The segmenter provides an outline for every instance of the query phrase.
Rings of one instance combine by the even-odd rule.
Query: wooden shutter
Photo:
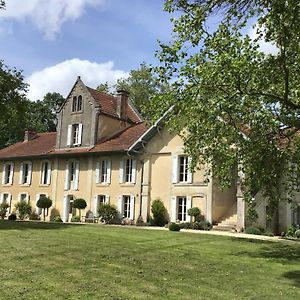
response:
[[[5,184],[6,170],[6,163],[3,164],[2,180],[2,184]]]
[[[0,204],[4,203],[3,202],[3,199],[4,195],[2,194],[0,194]]]
[[[117,203],[118,210],[122,218],[123,216],[123,196],[121,195],[119,196],[118,197],[118,205]]]
[[[64,190],[69,190],[70,188],[70,172],[69,167],[69,163],[67,160],[66,164],[65,175],[65,179]]]
[[[190,222],[191,220],[191,216],[188,215],[188,211],[191,207],[192,209],[192,198],[191,196],[187,196],[186,199],[187,203],[186,204],[186,218],[187,222]]]
[[[119,183],[123,183],[124,181],[124,159],[121,159],[120,163],[119,176]]]
[[[19,179],[19,183],[22,184],[23,184],[23,175],[24,163],[21,163],[20,168],[20,172],[19,177],[20,175]]]
[[[170,221],[172,222],[176,222],[177,216],[176,218],[177,212],[177,200],[176,196],[172,196],[170,202]]]
[[[67,146],[71,146],[72,144],[72,125],[68,125],[67,140]]]
[[[96,163],[96,184],[100,183],[100,166],[101,168],[100,163],[98,160]]]
[[[98,207],[99,209],[98,204],[98,195],[94,195],[94,206],[93,204],[94,210],[94,214],[97,218],[98,216]]]
[[[109,204],[109,202],[110,196],[109,195],[105,195],[105,204]]]
[[[68,200],[68,196],[64,196],[63,209],[63,222],[68,222],[69,216],[69,209]]]
[[[134,219],[135,205],[135,198],[132,194],[130,197],[130,219],[132,220]]]
[[[36,197],[36,203],[35,204],[36,208],[36,212],[39,216],[42,212],[42,209],[38,207],[37,208],[37,203],[40,198],[40,194],[37,194]]]
[[[76,161],[75,166],[75,179],[74,186],[74,190],[78,190],[79,188],[79,161]]]
[[[27,184],[31,185],[29,184],[31,184],[32,174],[32,164],[30,161],[28,164],[28,175],[27,180],[28,178]]]
[[[10,215],[11,211],[12,199],[12,195],[10,194],[8,198],[8,204],[9,206],[7,211]]]
[[[188,170],[187,179],[187,183],[192,183],[193,177],[193,173],[192,173],[190,168],[191,166],[191,157],[188,157]]]
[[[178,155],[173,155],[172,160],[172,183],[177,183],[178,181]]]
[[[83,128],[83,124],[81,123],[79,124],[79,128],[78,139],[77,144],[80,145],[82,144],[82,138]]]
[[[9,181],[10,184],[13,184],[14,168],[14,163],[11,163],[11,171]]]
[[[134,183],[136,183],[136,160],[134,159],[132,159],[132,178],[131,182]]]
[[[111,183],[111,160],[107,160],[107,179],[106,183]]]
[[[51,182],[51,164],[49,161],[48,163],[47,178],[47,182],[45,182],[49,185]]]

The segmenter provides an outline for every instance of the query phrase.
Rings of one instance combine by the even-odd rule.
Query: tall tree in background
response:
[[[163,93],[168,89],[168,84],[164,81],[160,82],[157,77],[155,73],[153,72],[151,67],[147,66],[146,63],[142,63],[137,70],[131,70],[128,78],[124,79],[119,79],[114,87],[117,89],[123,89],[128,91],[131,100],[139,112],[141,112],[144,117],[148,119],[148,109],[150,101],[153,97]]]
[[[232,170],[238,167],[238,171],[241,176],[245,199],[248,203],[253,216],[255,203],[253,198],[259,190],[268,201],[270,215],[275,211],[280,200],[285,199],[291,200],[293,193],[300,182],[300,143],[299,139],[300,117],[300,2],[291,0],[213,0],[166,0],[164,9],[170,13],[176,13],[179,17],[173,19],[173,27],[172,40],[168,43],[160,43],[161,50],[158,55],[162,65],[156,69],[162,80],[172,80],[172,88],[169,93],[152,101],[152,115],[155,119],[171,106],[175,107],[169,115],[168,124],[183,137],[187,153],[192,156],[194,168],[200,163],[210,163],[214,175],[224,187],[230,185],[234,176]],[[278,49],[272,53],[261,52],[260,45],[267,42],[273,43]],[[250,30],[254,19],[256,23],[256,34],[252,39],[245,33]]]
[[[21,139],[24,134],[24,128],[26,128],[27,122],[26,116],[27,106],[26,95],[27,89],[27,85],[24,81],[24,78],[20,71],[14,69],[10,69],[4,65],[3,61],[0,61],[0,110],[1,114],[0,121],[0,148],[2,148]]]
[[[96,90],[100,92],[104,92],[108,94],[110,94],[110,87],[108,83],[109,82],[104,82],[106,83],[101,83],[97,86]]]

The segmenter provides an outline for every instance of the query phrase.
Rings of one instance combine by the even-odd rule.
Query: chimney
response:
[[[127,119],[127,115],[128,103],[129,92],[125,90],[117,90],[117,113],[120,118],[125,120]]]
[[[28,142],[28,141],[32,140],[37,137],[37,133],[32,130],[26,130],[25,133],[24,138],[24,142]]]

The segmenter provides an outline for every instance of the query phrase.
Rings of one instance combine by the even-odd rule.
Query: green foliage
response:
[[[202,164],[209,165],[208,174],[212,173],[222,187],[230,186],[235,179],[238,171],[245,200],[250,203],[259,190],[268,201],[269,213],[272,216],[281,200],[291,200],[294,191],[299,189],[300,183],[299,169],[300,165],[299,117],[300,113],[299,87],[300,75],[299,71],[300,55],[300,21],[299,6],[292,0],[254,1],[166,0],[165,11],[178,15],[173,21],[172,40],[168,43],[160,43],[160,50],[157,55],[161,63],[156,69],[162,81],[172,80],[171,90],[164,96],[153,98],[151,111],[154,121],[168,109],[174,107],[167,117],[166,124],[183,138],[186,152],[192,157],[192,163],[194,168]],[[277,48],[272,53],[261,52],[260,44],[271,41]],[[246,33],[254,18],[257,25],[255,38],[251,38]],[[216,26],[212,29],[207,29],[207,22],[216,16]]]
[[[196,230],[207,230],[207,231],[211,229],[212,227],[212,226],[210,222],[206,220],[201,220],[203,221],[197,221],[192,224],[192,228]]]
[[[54,219],[57,219],[58,216],[60,219],[60,214],[58,210],[59,209],[53,208],[52,207],[50,214],[50,221],[54,221]]]
[[[80,222],[80,217],[78,216],[72,216],[71,221],[72,222]]]
[[[294,237],[295,233],[297,229],[297,228],[296,226],[292,224],[293,225],[289,225],[287,231],[286,236],[289,237]]]
[[[9,215],[8,220],[13,221],[14,221],[18,218],[17,217],[15,213],[13,213]]]
[[[192,224],[189,222],[181,222],[183,223],[179,223],[180,228],[183,229],[193,229],[193,224]]]
[[[4,219],[6,215],[7,211],[7,210],[9,207],[10,206],[6,203],[1,203],[0,206],[0,215],[1,219]]]
[[[256,227],[250,226],[251,227],[247,227],[245,230],[245,233],[248,234],[261,235],[261,231]]]
[[[201,214],[201,212],[199,208],[197,207],[192,207],[194,208],[190,208],[187,213],[192,217],[194,217],[194,221],[197,221],[199,218]]]
[[[153,201],[151,205],[151,212],[153,216],[153,225],[158,226],[163,226],[165,225],[167,221],[167,216],[166,218],[167,211],[163,203],[160,199],[157,199]]]
[[[297,230],[296,230],[294,234],[295,238],[296,238],[300,239],[300,229],[299,229]]]
[[[104,82],[106,83],[101,83],[97,86],[96,90],[100,92],[104,92],[105,93],[110,94],[110,88],[108,84],[108,82]]]
[[[98,214],[101,221],[107,223],[105,224],[110,224],[113,222],[114,218],[116,218],[118,214],[118,211],[115,206],[108,204],[103,204],[105,205],[101,205],[98,210]]]
[[[31,212],[29,215],[29,220],[40,220],[40,216],[35,212]]]
[[[28,217],[32,210],[30,204],[25,201],[21,201],[17,203],[16,204],[15,206],[18,213],[19,219],[22,220],[23,220]]]
[[[78,209],[79,211],[79,217],[81,220],[81,210],[85,209],[87,205],[86,201],[85,200],[81,198],[78,198],[74,200],[73,204],[73,208]]]
[[[63,222],[60,216],[58,215],[56,216],[55,216],[51,219],[49,220],[52,222],[60,223]]]
[[[169,228],[170,231],[180,231],[180,229],[181,229],[179,224],[175,223],[170,223],[168,228]]]
[[[49,209],[52,205],[52,201],[49,197],[43,196],[41,196],[38,200],[36,206],[39,208],[43,209],[43,219],[45,222],[45,215],[46,209]]]

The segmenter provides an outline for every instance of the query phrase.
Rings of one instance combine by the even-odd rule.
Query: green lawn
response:
[[[1,260],[0,265],[0,299],[232,299],[300,299],[300,252],[299,245],[265,242],[208,235],[199,235],[180,232],[159,231],[97,225],[72,225],[1,221],[0,226]]]

